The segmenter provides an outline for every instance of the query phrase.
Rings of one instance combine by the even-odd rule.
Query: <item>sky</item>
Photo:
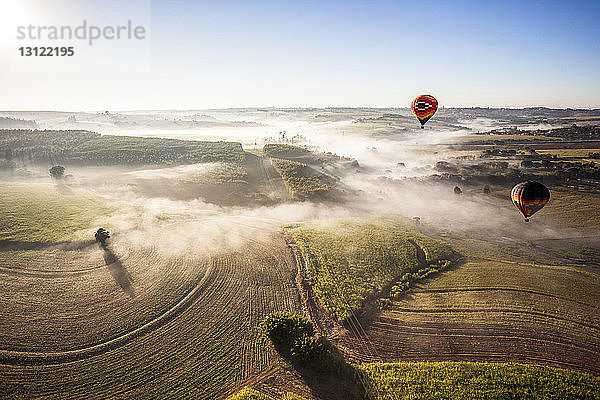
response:
[[[265,106],[290,107],[353,106],[382,107],[408,107],[414,96],[424,93],[433,94],[443,106],[526,107],[530,106],[600,108],[600,2],[596,1],[327,1],[279,1],[105,0],[0,0],[0,110],[66,110],[73,111],[212,108]],[[129,21],[144,28],[144,39],[98,40],[90,46],[87,40],[17,38],[18,26],[80,26],[85,18],[87,24],[102,27],[124,25]],[[73,46],[74,57],[23,57],[18,49],[23,46]]]

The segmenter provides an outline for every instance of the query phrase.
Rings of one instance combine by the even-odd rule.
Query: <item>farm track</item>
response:
[[[477,268],[477,261],[471,260],[465,271],[460,268],[443,273],[442,277],[431,279],[417,285],[401,300],[395,301],[360,334],[353,331],[339,339],[339,343],[348,350],[350,356],[359,361],[417,361],[421,360],[450,361],[509,361],[547,364],[600,375],[600,324],[597,323],[600,309],[595,301],[583,301],[586,297],[578,297],[578,292],[572,292],[569,298],[560,286],[548,286],[544,292],[534,285],[527,289],[527,282],[522,282],[522,287],[501,287],[481,285],[485,272],[474,280],[468,269]],[[598,283],[597,274],[582,271],[579,276],[571,269],[530,267],[522,265],[515,273],[527,274],[529,270],[535,270],[541,282],[561,278],[567,286],[580,284],[576,279],[590,279]],[[376,350],[366,352],[363,347],[366,340]],[[491,263],[487,267],[492,272],[495,264]],[[496,279],[492,273],[490,283]]]
[[[28,312],[49,342],[26,347],[26,340],[10,347],[2,346],[0,353],[0,397],[71,398],[104,398],[110,396],[138,398],[188,398],[211,399],[219,397],[261,372],[277,366],[279,356],[262,342],[256,326],[265,313],[275,310],[298,311],[300,307],[293,279],[295,269],[283,238],[273,228],[255,227],[262,234],[246,231],[242,247],[219,252],[208,258],[183,257],[166,262],[158,254],[120,251],[124,267],[130,269],[134,278],[135,298],[125,297],[108,273],[102,269],[90,275],[51,279],[0,273],[0,282],[5,286],[17,280],[26,284],[62,285],[74,278],[72,285],[80,285],[88,279],[101,279],[111,291],[116,305],[121,303],[142,315],[150,315],[157,305],[160,311],[150,320],[146,320],[106,340],[60,351],[45,349],[65,346],[55,339],[57,344],[48,346],[58,332],[44,330],[44,317],[31,315],[36,310],[21,306],[22,312]],[[124,320],[121,326],[118,307],[113,309],[109,301],[104,308],[104,317],[117,322],[108,324],[124,328],[131,324]],[[4,335],[18,336],[22,330],[8,326]],[[85,328],[71,330],[72,335],[88,338]],[[168,286],[180,294],[173,299],[163,293]],[[58,320],[75,323],[82,318],[75,315]],[[12,318],[8,309],[0,313],[0,319]],[[157,276],[142,277],[152,269],[156,269]],[[136,265],[145,258],[151,265]],[[84,340],[70,340],[73,345]],[[141,321],[138,314],[132,321]],[[169,301],[167,309],[161,302]],[[25,321],[26,315],[16,319]],[[83,296],[92,295],[84,291]]]

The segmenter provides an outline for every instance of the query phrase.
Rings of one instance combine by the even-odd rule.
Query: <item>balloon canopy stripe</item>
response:
[[[411,105],[411,109],[414,114],[421,123],[423,126],[427,120],[433,116],[437,110],[438,103],[436,99],[432,96],[428,95],[421,95],[414,99]]]
[[[543,185],[537,182],[528,181],[517,184],[511,191],[511,199],[515,206],[520,210],[524,217],[528,218],[536,212],[543,208],[546,203],[548,203],[550,196],[549,190]]]

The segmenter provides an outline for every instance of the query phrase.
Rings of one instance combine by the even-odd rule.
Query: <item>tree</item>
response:
[[[531,160],[523,160],[521,163],[521,167],[526,168],[531,168],[535,165],[534,164]]]
[[[99,228],[95,233],[95,239],[97,243],[98,241],[101,245],[105,245],[106,240],[110,238],[110,234],[109,231],[108,231],[103,228]]]
[[[65,168],[62,166],[57,165],[50,168],[49,172],[52,177],[53,178],[59,180],[57,179],[62,179],[64,176]]]
[[[289,348],[299,339],[305,336],[312,336],[314,333],[314,329],[310,320],[299,314],[292,314],[284,312],[273,312],[266,317],[261,324],[262,329],[276,346],[281,346]]]

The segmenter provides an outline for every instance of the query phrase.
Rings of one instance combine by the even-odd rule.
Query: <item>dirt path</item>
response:
[[[273,200],[278,201],[286,201],[290,199],[289,193],[283,181],[271,164],[270,159],[246,152],[246,164],[248,175],[248,181],[250,185],[256,187],[258,192],[262,193]]]

